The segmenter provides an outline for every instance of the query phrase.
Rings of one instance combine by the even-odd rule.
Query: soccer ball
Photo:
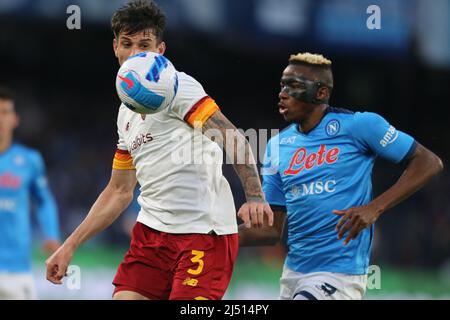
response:
[[[170,61],[162,55],[152,52],[143,52],[130,57],[121,67],[118,72],[116,80],[116,89],[119,97],[123,104],[131,110],[141,114],[151,114],[159,112],[169,106],[175,98],[178,88],[178,78],[176,70]]]

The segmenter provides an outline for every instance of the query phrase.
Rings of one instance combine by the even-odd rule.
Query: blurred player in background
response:
[[[268,142],[263,169],[263,189],[274,212],[274,226],[257,230],[240,230],[240,245],[273,244],[281,236],[287,211],[288,252],[281,280],[280,299],[361,299],[365,293],[370,254],[375,222],[382,214],[424,186],[429,179],[439,173],[443,167],[441,160],[410,136],[396,129],[378,114],[367,112],[354,112],[329,106],[328,102],[333,86],[333,78],[330,61],[322,56],[306,53],[291,56],[288,65],[282,74],[279,110],[284,119],[292,124]],[[376,198],[372,200],[372,169],[377,155],[391,162],[406,164],[406,170],[394,185]],[[337,240],[345,237],[344,243]]]
[[[45,166],[42,157],[38,151],[13,142],[13,131],[18,126],[19,120],[15,110],[13,95],[9,89],[0,86],[0,299],[36,299],[36,292],[31,271],[32,239],[32,229],[30,221],[30,200],[34,200],[36,207],[37,218],[44,237],[44,251],[48,254],[53,253],[59,246],[59,230],[56,204],[48,187],[45,172]]]
[[[257,170],[249,144],[223,114],[197,81],[184,73],[178,72],[178,92],[170,107],[156,114],[144,116],[131,111],[122,105],[117,119],[119,139],[110,182],[94,204],[86,218],[61,247],[47,262],[47,277],[51,282],[60,284],[73,255],[79,245],[111,224],[129,204],[137,181],[141,185],[139,200],[141,208],[132,236],[130,248],[118,269],[114,282],[115,288],[113,299],[221,299],[229,283],[238,248],[237,220],[232,194],[228,183],[222,173],[222,149],[206,135],[208,130],[214,129],[222,135],[214,138],[224,146],[232,146],[225,152],[233,159],[236,152],[245,152],[246,163],[233,165],[242,182],[247,200],[238,213],[248,227],[262,226],[264,217],[272,224],[273,214],[264,198]],[[152,1],[134,1],[119,9],[112,18],[112,27],[115,37],[113,44],[120,66],[131,56],[141,52],[150,51],[164,54],[167,45],[162,40],[166,17]],[[200,133],[203,157],[215,153],[221,161],[213,164],[173,163],[172,155],[190,144],[194,136],[194,126],[200,125],[205,135]],[[182,139],[171,140],[171,135],[176,129]],[[231,131],[234,144],[229,141],[225,133],[227,129]]]

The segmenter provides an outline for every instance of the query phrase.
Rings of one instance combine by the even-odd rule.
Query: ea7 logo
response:
[[[296,137],[297,136],[293,136],[291,137],[287,137],[283,138],[280,140],[280,144],[291,144],[295,143]]]
[[[398,131],[391,125],[383,137],[380,141],[380,145],[383,147],[385,147],[389,144],[393,143],[398,137]]]

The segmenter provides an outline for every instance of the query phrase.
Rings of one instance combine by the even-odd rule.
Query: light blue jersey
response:
[[[285,262],[289,268],[298,272],[306,273],[323,271],[350,274],[366,274],[368,269],[374,226],[364,229],[355,240],[350,241],[347,246],[343,246],[343,240],[338,240],[335,229],[340,217],[332,213],[333,209],[342,210],[369,203],[372,199],[372,171],[375,159],[379,156],[396,163],[408,158],[417,145],[412,137],[394,128],[382,117],[374,113],[364,112],[353,112],[343,109],[328,107],[325,116],[317,126],[307,134],[300,132],[296,124],[291,125],[269,141],[263,166],[263,188],[268,202],[273,206],[281,206],[286,208],[288,220],[288,243],[289,251]]]
[[[12,144],[7,150],[0,154],[0,272],[29,272],[31,268],[31,240],[32,232],[30,220],[30,201],[35,200],[38,221],[45,239],[59,240],[59,231],[56,204],[46,182],[44,162],[39,152],[18,144]]]

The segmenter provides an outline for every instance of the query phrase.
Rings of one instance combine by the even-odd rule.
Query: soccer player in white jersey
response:
[[[119,138],[110,182],[94,204],[86,218],[54,255],[47,260],[47,280],[60,285],[74,252],[79,245],[111,224],[129,204],[137,181],[142,188],[138,201],[142,208],[133,231],[130,248],[119,267],[113,282],[115,286],[113,299],[222,299],[229,283],[238,248],[237,220],[232,194],[228,183],[222,174],[221,163],[196,163],[174,160],[173,154],[190,145],[195,136],[195,127],[201,126],[200,144],[203,156],[215,154],[222,160],[222,151],[219,145],[232,147],[224,149],[231,158],[239,151],[245,152],[245,163],[233,165],[243,185],[247,201],[240,209],[238,214],[248,227],[261,227],[264,223],[273,224],[273,213],[265,200],[258,174],[248,142],[221,112],[215,102],[195,79],[183,73],[178,73],[179,85],[177,94],[170,107],[156,114],[144,116],[130,111],[124,105],[120,107],[117,124]],[[115,37],[113,44],[115,53],[120,65],[129,57],[141,52],[151,51],[163,54],[167,48],[162,36],[165,25],[165,16],[152,1],[133,1],[117,11],[112,18],[112,27]],[[206,134],[211,128],[222,134],[215,136],[215,143]],[[232,135],[225,135],[226,130],[233,131]]]
[[[356,112],[329,106],[328,102],[333,86],[331,61],[318,54],[302,53],[290,57],[288,66],[284,70],[280,81],[279,112],[290,125],[269,141],[263,166],[263,190],[275,214],[273,227],[240,230],[240,245],[272,244],[281,236],[286,216],[288,253],[280,282],[280,299],[310,300],[361,299],[366,289],[367,276],[375,221],[385,212],[417,191],[442,170],[443,165],[439,157],[416,141],[413,137],[395,128],[379,115],[371,112]],[[399,180],[390,188],[372,200],[372,170],[375,160],[378,156],[395,163],[403,163],[407,166]],[[344,243],[338,240],[345,237]]]

